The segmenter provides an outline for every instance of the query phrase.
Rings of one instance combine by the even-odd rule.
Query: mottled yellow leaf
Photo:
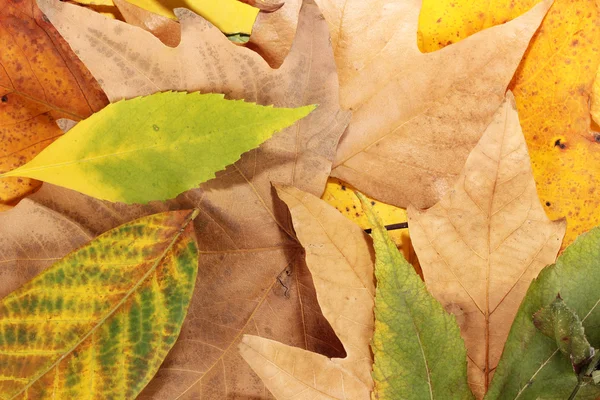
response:
[[[520,126],[511,92],[485,132],[481,140],[469,156],[462,172],[454,187],[434,206],[424,212],[410,206],[408,212],[411,237],[420,260],[427,287],[446,309],[456,315],[467,347],[470,386],[477,398],[482,398],[488,388],[515,315],[530,283],[543,267],[554,262],[565,231],[565,221],[552,222],[546,216],[537,196],[526,145]]]
[[[600,63],[600,17],[595,0],[555,0],[538,32],[534,37],[510,86],[515,96],[523,130],[530,152],[538,193],[548,216],[554,218],[566,217],[568,222],[563,248],[573,241],[580,233],[600,224],[600,201],[598,181],[600,174],[600,136],[590,128],[589,96],[596,71]],[[432,51],[462,39],[482,29],[510,20],[535,4],[538,0],[490,0],[485,2],[456,0],[424,0],[419,26],[422,51]]]
[[[177,211],[148,216],[110,230],[64,258],[0,301],[0,396],[4,399],[134,399],[152,378],[178,337],[193,291],[197,273],[198,255],[192,221],[198,211]]]

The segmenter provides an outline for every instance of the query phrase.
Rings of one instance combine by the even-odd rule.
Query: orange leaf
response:
[[[600,15],[594,0],[555,0],[540,28],[534,37],[516,73],[510,88],[515,96],[520,119],[531,157],[538,194],[550,219],[567,218],[567,231],[562,248],[567,246],[580,234],[600,224],[600,202],[596,182],[600,172],[600,136],[590,129],[589,100],[591,88],[600,59],[597,45],[600,41]],[[467,0],[424,0],[420,21],[420,46],[422,51],[433,51],[464,38],[478,31],[514,18],[539,1],[533,0],[474,2]]]
[[[27,162],[63,133],[56,124],[57,118],[82,119],[99,110],[107,104],[107,99],[98,84],[62,38],[45,18],[33,0],[5,0],[0,8],[0,119],[0,173],[13,169]],[[38,181],[22,178],[5,178],[0,180],[0,210],[8,208],[40,185]]]

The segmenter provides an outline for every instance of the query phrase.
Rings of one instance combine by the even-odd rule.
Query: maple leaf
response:
[[[430,207],[452,186],[470,151],[476,144],[503,99],[505,91],[533,35],[551,3],[545,0],[522,16],[501,26],[488,29],[438,52],[422,55],[417,46],[417,27],[420,8],[419,0],[403,0],[367,2],[356,0],[316,0],[329,25],[340,81],[340,97],[342,106],[353,111],[351,122],[338,147],[332,175],[354,185],[361,191],[388,204],[405,207],[412,203],[420,207]],[[255,28],[261,31],[258,20]]]
[[[5,0],[0,8],[0,96],[0,173],[13,169],[25,163],[62,134],[55,121],[59,118],[83,119],[106,105],[107,100],[97,83],[54,28],[44,18],[33,0]],[[7,208],[39,186],[39,182],[30,179],[14,178],[0,179],[0,211]]]
[[[39,257],[41,240],[44,258],[58,257],[56,253],[67,245],[52,246],[56,240],[79,242],[81,238],[61,238],[60,231],[71,224],[94,235],[139,216],[168,209],[199,208],[200,214],[195,221],[200,253],[198,280],[188,316],[179,339],[155,378],[141,394],[141,398],[225,398],[232,393],[254,397],[264,396],[265,387],[238,355],[236,346],[244,333],[253,333],[331,356],[344,356],[344,351],[331,328],[318,309],[313,286],[284,205],[274,197],[270,181],[293,185],[316,195],[322,194],[339,137],[347,125],[349,114],[339,109],[337,76],[326,25],[314,3],[303,5],[298,33],[291,51],[281,68],[273,71],[257,53],[230,43],[215,27],[189,11],[177,10],[183,33],[178,48],[167,47],[146,31],[69,4],[48,1],[42,4],[44,11],[83,59],[104,76],[102,84],[110,99],[138,96],[160,90],[177,90],[226,93],[227,97],[283,107],[320,104],[315,111],[295,125],[281,132],[210,181],[170,202],[130,207],[93,200],[77,193],[47,185],[29,199],[37,204],[25,203],[33,210],[23,218],[58,213],[60,223],[51,234],[52,227],[45,228],[43,237],[31,232],[8,232],[2,243],[3,266],[11,284],[22,282],[26,275],[44,267],[48,262],[25,259]],[[0,226],[4,226],[10,215],[0,217]],[[16,263],[23,269],[8,271]],[[29,221],[22,221],[23,226],[31,226]]]
[[[286,399],[301,396],[305,398],[367,399],[373,387],[371,371],[373,361],[369,345],[374,330],[374,298],[375,290],[373,270],[374,258],[371,239],[355,224],[345,218],[332,207],[314,196],[292,187],[278,186],[277,191],[280,198],[288,205],[297,235],[306,252],[306,262],[313,278],[319,304],[323,313],[340,339],[347,353],[345,358],[331,359],[319,354],[256,336],[245,335],[239,347],[241,354],[263,380],[277,399]]]
[[[538,198],[526,146],[520,126],[513,95],[509,92],[506,100],[483,135],[482,139],[471,153],[455,186],[434,207],[422,212],[411,206],[408,210],[409,224],[413,243],[418,255],[428,289],[448,310],[456,314],[459,319],[469,358],[469,382],[474,393],[480,399],[486,391],[499,359],[513,319],[529,285],[543,267],[554,262],[565,231],[565,220],[552,222],[546,216]]]
[[[573,241],[578,235],[600,224],[600,213],[595,212],[600,205],[596,182],[600,171],[599,137],[594,128],[590,129],[590,112],[589,97],[595,73],[600,64],[600,54],[595,45],[600,41],[600,14],[595,0],[556,0],[552,6],[533,39],[509,87],[514,93],[524,133],[530,152],[537,189],[548,216],[552,219],[566,217],[568,222],[562,249]],[[455,7],[455,0],[424,0],[420,23],[421,50],[428,51],[436,50],[448,43],[455,42],[482,29],[510,20],[535,4],[538,0],[517,0],[509,2],[462,2],[463,7]]]

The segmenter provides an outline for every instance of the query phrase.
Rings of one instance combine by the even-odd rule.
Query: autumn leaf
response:
[[[558,292],[564,301],[581,319],[587,338],[592,346],[600,348],[600,332],[597,328],[600,323],[600,264],[600,228],[595,228],[576,239],[556,260],[556,264],[546,267],[532,283],[520,306],[506,343],[503,354],[486,398],[487,400],[506,399],[532,400],[539,399],[567,399],[578,383],[577,375],[574,373],[569,356],[562,354],[554,338],[549,338],[534,326],[534,314],[554,301]],[[600,386],[589,384],[580,388],[576,398],[580,400],[594,400],[600,396]]]
[[[372,246],[370,238],[356,225],[345,218],[332,207],[314,196],[289,186],[278,186],[277,194],[288,205],[298,238],[306,252],[306,262],[312,276],[321,310],[340,339],[348,355],[340,359],[331,359],[316,353],[253,335],[245,335],[239,347],[242,355],[276,398],[285,399],[300,396],[317,399],[368,399],[373,383],[371,376],[372,359],[369,345],[373,332],[374,283]]]
[[[127,1],[123,0],[112,0],[126,22],[139,27],[152,33],[166,45],[171,47],[175,47],[180,43],[181,35],[180,27],[178,23],[167,17],[150,12]]]
[[[358,195],[368,218],[373,227],[373,243],[376,255],[375,271],[377,284],[375,300],[375,331],[372,343],[374,356],[373,377],[375,382],[374,399],[451,399],[464,400],[473,398],[467,382],[466,350],[455,317],[448,314],[441,305],[427,290],[424,283],[394,245],[381,222],[364,196]]]
[[[176,18],[173,9],[181,7],[185,7],[205,18],[222,31],[222,32],[232,34],[239,33],[250,34],[253,25],[257,17],[259,9],[243,3],[237,0],[128,0],[129,4],[146,10],[154,14],[172,19]],[[113,0],[74,0],[78,3],[86,5],[91,4],[113,6]],[[124,1],[117,1],[114,1],[120,11]]]
[[[106,398],[115,396],[133,400],[150,380],[175,342],[186,314],[196,278],[198,253],[191,221],[198,211],[179,211],[149,216],[123,225],[107,232],[64,258],[0,301],[0,322],[2,333],[0,343],[0,362],[3,378],[0,382],[0,395],[4,398],[52,399],[57,398]]]
[[[176,92],[166,92],[114,103],[78,124],[27,164],[0,176],[24,176],[63,186],[100,199],[130,203],[144,203],[172,198],[214,177],[216,172],[237,161],[242,153],[255,148],[278,131],[291,125],[311,112],[316,106],[306,106],[294,109],[266,107],[240,101],[224,100],[223,95]]]
[[[600,173],[600,154],[596,129],[590,129],[590,111],[589,98],[595,73],[600,63],[600,54],[597,50],[597,45],[600,41],[600,16],[595,0],[556,0],[534,38],[510,85],[515,97],[524,132],[531,156],[534,175],[539,195],[550,218],[568,218],[567,231],[563,245],[563,249],[580,234],[600,224],[600,214],[596,212],[600,204],[600,199],[597,195],[597,177]],[[424,51],[437,50],[445,44],[457,41],[478,30],[504,22],[516,16],[533,5],[538,0],[519,0],[508,2],[495,1],[487,2],[465,2],[465,7],[453,7],[453,0],[424,0],[420,23],[420,28]]]
[[[319,310],[312,282],[305,265],[302,250],[296,239],[284,204],[273,195],[271,181],[292,185],[318,196],[322,194],[339,137],[346,127],[349,116],[339,108],[337,77],[326,25],[315,5],[308,3],[303,7],[294,46],[283,65],[274,71],[256,53],[232,44],[216,29],[192,13],[183,12],[181,44],[175,49],[164,46],[149,33],[118,21],[109,21],[96,14],[68,4],[52,2],[44,12],[60,27],[74,33],[69,39],[82,58],[94,55],[111,73],[99,67],[94,73],[104,73],[103,85],[110,88],[108,96],[113,99],[149,94],[159,89],[226,93],[226,97],[281,107],[296,107],[308,104],[320,104],[316,110],[293,126],[276,135],[210,181],[172,201],[144,206],[127,206],[103,202],[48,184],[30,198],[38,215],[56,214],[61,223],[53,230],[49,227],[39,234],[19,229],[0,239],[0,260],[8,282],[22,281],[24,275],[48,265],[33,259],[54,257],[66,244],[55,245],[56,241],[81,240],[71,236],[61,238],[61,232],[72,235],[76,227],[95,235],[133,218],[169,209],[197,208],[201,211],[195,222],[200,251],[199,274],[189,314],[179,339],[157,375],[140,396],[144,398],[222,399],[235,392],[237,396],[264,397],[267,392],[263,384],[241,358],[236,348],[243,334],[255,334],[333,357],[344,357],[344,349]],[[80,36],[81,48],[74,42],[77,30],[83,35],[89,28],[105,32],[100,36]],[[90,42],[111,55],[94,54],[89,47]],[[146,61],[164,74],[143,70]],[[0,216],[0,228],[7,222],[9,216]],[[25,220],[35,218],[35,214],[23,214]],[[75,12],[69,23],[66,11]],[[13,265],[20,265],[20,272],[10,270]],[[22,246],[16,249],[12,237]],[[29,221],[22,221],[23,226],[32,226]]]
[[[5,0],[0,8],[0,96],[0,173],[13,169],[32,159],[36,154],[61,135],[61,131],[56,125],[55,119],[66,117],[77,120],[85,118],[105,105],[107,101],[103,92],[87,70],[52,26],[46,21],[33,0]],[[39,183],[30,179],[14,178],[0,179],[0,210],[7,209],[21,198],[39,187]]]
[[[486,391],[499,359],[513,319],[531,281],[543,267],[554,262],[565,230],[565,221],[551,222],[546,216],[537,196],[526,146],[520,126],[511,92],[469,157],[455,186],[434,207],[422,212],[411,206],[408,210],[409,224],[413,243],[419,258],[428,289],[445,308],[457,315],[467,348],[469,361],[469,382],[476,397],[481,398]]]
[[[568,355],[576,372],[579,372],[584,364],[591,359],[594,354],[594,350],[590,345],[585,335],[583,326],[577,314],[567,306],[563,299],[558,295],[556,299],[549,305],[536,312],[533,316],[533,321],[536,328],[545,335],[555,339],[557,346],[562,353]]]

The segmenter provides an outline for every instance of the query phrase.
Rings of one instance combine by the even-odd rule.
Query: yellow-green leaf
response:
[[[446,312],[442,306],[427,290],[424,283],[397,249],[366,197],[357,193],[366,216],[373,227],[373,244],[376,256],[375,269],[377,284],[375,299],[375,329],[372,346],[374,356],[373,377],[376,382],[372,399],[446,399],[467,400],[473,398],[467,382],[467,374],[466,349],[455,317]]]
[[[196,213],[192,211],[179,211],[151,215],[112,229],[59,261],[19,289],[5,297],[0,303],[0,399],[134,399],[150,380],[177,339],[191,298],[196,277],[198,252],[191,222]]]
[[[25,165],[1,176],[17,176],[33,178],[72,189],[100,199],[130,203],[145,203],[149,201],[169,199],[214,177],[216,172],[237,161],[241,154],[258,146],[278,131],[291,125],[311,112],[316,106],[307,106],[294,109],[266,107],[238,100],[225,100],[223,95],[176,92],[166,92],[114,103],[80,123]]]

